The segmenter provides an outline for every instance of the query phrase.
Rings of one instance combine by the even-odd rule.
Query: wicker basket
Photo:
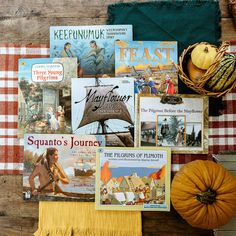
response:
[[[186,72],[187,61],[188,61],[191,55],[191,53],[194,47],[200,44],[204,44],[207,42],[200,42],[202,43],[197,43],[188,47],[189,48],[185,49],[179,59],[179,64],[177,67],[179,76],[182,81],[189,87],[198,93],[204,95],[215,97],[219,97],[224,95],[228,93],[236,84],[236,80],[230,88],[228,88],[224,91],[219,92],[215,92],[209,91],[204,88],[205,83],[207,82],[215,71],[229,46],[229,42],[223,42],[221,46],[217,50],[217,54],[212,65],[210,66],[206,72],[202,77],[200,81],[196,82],[195,80],[195,82],[188,78],[188,75],[184,72]],[[214,47],[216,46],[212,45],[210,45]]]

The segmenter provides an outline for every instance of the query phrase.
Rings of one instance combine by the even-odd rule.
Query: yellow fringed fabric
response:
[[[87,202],[39,202],[39,218],[38,229],[34,235],[37,236],[132,236],[141,236],[142,234],[141,212],[135,211],[101,211],[95,210],[95,204]]]

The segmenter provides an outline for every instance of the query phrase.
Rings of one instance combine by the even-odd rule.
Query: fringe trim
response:
[[[86,202],[39,202],[39,217],[38,230],[34,233],[35,236],[142,236],[142,225],[141,212],[135,211],[101,211],[95,210],[95,204]]]
[[[128,228],[126,231],[118,229],[116,230],[109,230],[103,229],[101,230],[97,229],[92,231],[91,229],[81,229],[75,228],[69,227],[71,228],[67,228],[47,229],[38,229],[34,234],[34,236],[132,236],[142,236],[142,232],[128,230]]]

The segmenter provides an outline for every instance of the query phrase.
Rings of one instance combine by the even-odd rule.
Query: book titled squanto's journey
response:
[[[149,148],[102,148],[101,147],[97,149],[97,156],[96,189],[96,209],[101,210],[131,210],[154,211],[170,211],[170,148],[157,148],[153,149]]]
[[[114,42],[121,40],[132,40],[133,38],[132,25],[99,25],[95,26],[50,26],[50,57],[76,57],[78,60],[78,77],[92,77],[96,76],[101,77],[105,75],[114,76],[115,72],[115,49]]]
[[[26,134],[24,138],[24,160],[23,183],[23,194],[24,200],[34,200],[73,201],[94,201],[95,197],[95,183],[96,161],[96,150],[98,147],[105,146],[105,140],[103,136],[95,135],[85,136],[79,136],[67,134]]]

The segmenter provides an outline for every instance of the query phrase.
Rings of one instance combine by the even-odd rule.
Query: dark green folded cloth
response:
[[[219,2],[210,0],[191,0],[187,1],[156,1],[137,3],[139,2],[113,4],[108,6],[108,24],[133,24],[133,40],[154,41],[178,41],[178,48],[179,56],[181,55],[182,51],[190,45],[195,43],[204,41],[216,45],[220,43],[221,32],[220,21],[221,18],[220,13]],[[210,115],[218,115],[218,112],[222,107],[221,99],[209,99],[213,106],[211,106]],[[194,93],[192,90],[188,88],[183,82],[179,80],[179,93]]]

